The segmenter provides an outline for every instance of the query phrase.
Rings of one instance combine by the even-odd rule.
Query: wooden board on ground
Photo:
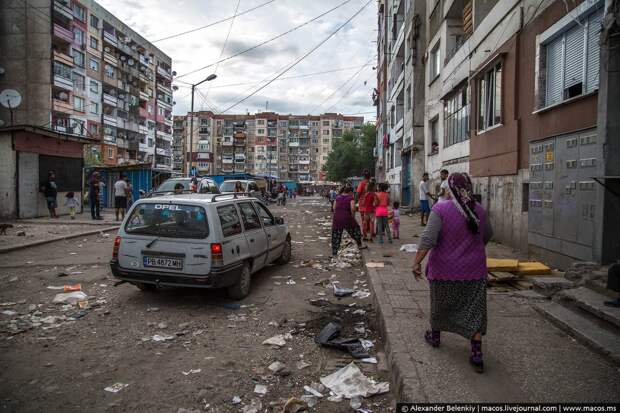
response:
[[[533,284],[531,282],[523,280],[520,280],[516,279],[518,280],[513,280],[509,282],[509,284],[521,290],[526,290],[531,289]]]
[[[519,262],[518,267],[515,274],[524,275],[547,275],[551,273],[551,269],[547,266],[539,262]]]
[[[519,261],[515,259],[505,259],[487,258],[487,266],[489,272],[493,272],[497,271],[508,272],[516,271],[519,265]]]
[[[518,276],[514,274],[509,272],[499,271],[492,271],[494,272],[489,272],[489,280],[492,282],[506,282],[511,280],[515,280]]]

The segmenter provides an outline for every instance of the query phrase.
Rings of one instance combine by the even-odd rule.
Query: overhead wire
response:
[[[266,83],[232,105],[228,107],[220,113],[224,113],[242,103],[269,85],[282,76],[298,64],[323,45],[362,12],[373,0],[369,0],[359,9],[343,23],[334,30],[324,39],[306,53],[296,60],[277,75]]]
[[[221,58],[226,48],[234,23],[234,17],[231,21],[226,37],[219,55],[218,59],[222,59]],[[209,81],[209,86],[208,86],[204,95],[204,96],[205,101],[207,97],[210,90],[211,83]],[[237,2],[234,13],[235,14],[237,13],[240,3],[241,0],[237,0]],[[219,67],[219,62],[218,62],[215,67],[213,74],[217,75],[217,71]]]
[[[254,7],[235,14],[233,15],[219,20],[208,24],[204,26],[199,27],[179,33],[172,35],[167,36],[163,38],[152,41],[150,43],[154,43],[163,41],[178,37],[208,28],[233,19],[236,17],[244,15],[263,7],[276,1],[277,0],[270,0]]]
[[[210,67],[251,51],[287,35],[319,19],[341,7],[346,4],[352,0],[345,0],[343,2],[313,18],[302,23],[276,36],[266,40],[253,46],[227,57],[214,62],[207,65],[176,76],[175,79],[179,79],[186,76],[196,73]]]

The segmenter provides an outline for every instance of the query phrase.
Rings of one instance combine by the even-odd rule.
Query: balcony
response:
[[[72,57],[57,50],[54,50],[53,53],[54,60],[64,64],[68,66],[72,67],[74,66],[74,62],[72,58]]]
[[[171,134],[166,133],[168,132],[159,131],[158,129],[157,134],[157,138],[170,142],[172,142],[173,138]]]
[[[53,110],[56,111],[71,114],[73,113],[73,108],[70,102],[68,102],[61,100],[57,99],[53,99]]]
[[[162,67],[161,66],[157,66],[157,74],[162,76],[167,79],[172,79],[171,73]],[[159,84],[158,85],[159,87]]]
[[[118,148],[127,149],[129,149],[129,143],[126,139],[118,138],[117,139],[116,143]]]
[[[149,118],[149,114],[147,110],[148,109],[142,108],[144,107],[139,107],[138,112],[139,116],[143,118]]]
[[[230,137],[224,137],[223,141],[222,142],[222,146],[233,146],[234,143],[232,138]]]
[[[289,147],[299,147],[299,142],[295,141],[290,141],[288,144]]]
[[[150,154],[154,154],[154,147],[149,147],[148,144],[144,143],[139,143],[139,151],[141,152],[145,152]]]
[[[103,40],[114,46],[118,46],[118,40],[115,34],[104,30],[103,33]]]
[[[73,91],[73,89],[74,85],[72,80],[59,75],[55,75],[54,78],[54,85],[69,91]]]
[[[172,106],[171,104],[161,100],[158,97],[157,101],[157,105],[169,110],[172,110]]]
[[[308,165],[310,164],[310,160],[306,160],[300,159],[298,162],[298,164],[303,165]]]
[[[157,88],[162,91],[169,94],[172,94],[172,90],[170,86],[165,85],[160,82],[157,82],[156,85]]]
[[[118,67],[118,59],[109,53],[105,52],[104,53],[104,61],[112,65],[113,66]]]
[[[246,140],[244,139],[235,138],[234,141],[234,146],[240,147],[244,147],[246,144]]]
[[[157,163],[155,166],[156,169],[160,170],[171,171],[172,169],[172,165],[166,164]]]
[[[140,64],[145,65],[143,66],[148,66],[149,64],[149,58],[141,54],[139,56],[139,60]]]
[[[53,33],[55,37],[68,43],[72,43],[73,41],[73,33],[69,30],[63,27],[56,23],[54,23],[54,26]]]
[[[246,159],[244,154],[236,154],[235,157],[235,163],[239,164],[240,163],[245,163],[245,161]]]
[[[103,93],[103,103],[111,106],[116,107],[118,103],[118,99],[116,97],[106,93]]]
[[[223,157],[222,159],[222,163],[225,164],[232,164],[233,162],[233,158],[231,157]]]
[[[103,123],[107,125],[113,126],[117,126],[117,118],[114,116],[104,114],[103,117]]]
[[[140,100],[145,101],[149,101],[150,99],[150,97],[147,92],[141,91],[140,90],[139,95]]]
[[[54,11],[59,13],[60,14],[64,17],[70,20],[73,20],[73,14],[71,8],[63,2],[61,1],[55,0],[54,3]]]

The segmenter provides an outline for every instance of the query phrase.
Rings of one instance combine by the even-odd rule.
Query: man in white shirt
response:
[[[122,174],[119,179],[115,182],[114,186],[115,204],[115,215],[116,221],[119,221],[119,214],[124,218],[127,205],[127,194],[128,190],[127,177]]]
[[[426,226],[431,210],[430,208],[429,199],[432,198],[431,194],[429,193],[428,184],[429,174],[425,172],[419,184],[419,194],[421,209],[421,225]]]
[[[441,181],[440,190],[438,197],[438,202],[447,201],[449,198],[449,187],[447,177],[448,179],[449,174],[448,170],[444,169],[440,172]]]

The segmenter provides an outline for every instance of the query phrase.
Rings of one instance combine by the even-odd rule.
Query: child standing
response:
[[[65,206],[69,208],[70,215],[71,219],[75,219],[76,209],[80,206],[79,202],[75,197],[75,196],[74,192],[68,192],[66,195]]]
[[[393,207],[391,215],[392,215],[391,230],[392,228],[392,238],[395,239],[399,239],[400,216],[399,207],[400,205],[398,201],[393,202]]]
[[[362,227],[362,233],[365,241],[369,241],[372,242],[376,232],[375,227],[375,211],[377,203],[376,192],[376,184],[374,180],[370,180],[366,188],[366,192],[363,196],[362,202],[365,213],[364,212]]]
[[[375,213],[377,221],[377,231],[380,244],[383,244],[383,233],[385,232],[387,235],[389,243],[392,243],[392,237],[390,229],[389,230],[388,219],[389,195],[387,191],[389,187],[387,183],[380,183],[379,186],[379,191],[376,195],[378,201]]]

